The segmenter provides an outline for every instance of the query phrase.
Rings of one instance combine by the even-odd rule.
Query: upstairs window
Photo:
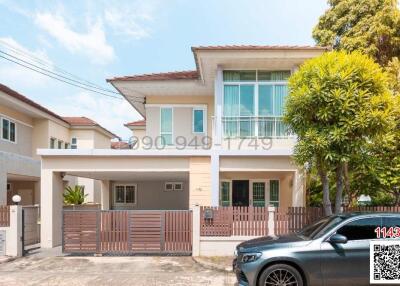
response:
[[[163,107],[161,108],[160,109],[160,135],[162,140],[162,144],[165,145],[173,145],[173,109],[170,107]]]
[[[63,142],[59,140],[58,143],[58,149],[62,149],[63,145]]]
[[[71,149],[77,149],[77,138],[73,137],[71,140]]]
[[[193,133],[204,133],[205,131],[205,113],[204,109],[200,108],[194,108],[193,111]]]
[[[65,149],[69,149],[69,143],[65,143],[64,147]]]
[[[2,118],[1,122],[2,130],[2,139],[8,141],[16,143],[16,126],[15,122],[13,122],[5,118]]]
[[[56,141],[56,139],[54,138],[50,138],[50,147],[51,149],[55,149]]]

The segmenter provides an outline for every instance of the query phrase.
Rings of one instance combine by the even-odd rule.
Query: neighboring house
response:
[[[110,140],[116,136],[95,122],[85,117],[62,117],[36,103],[6,86],[0,84],[0,204],[12,204],[11,196],[18,194],[22,197],[21,205],[27,205],[40,204],[40,187],[41,167],[40,158],[35,151],[39,148],[64,149],[85,149],[101,148],[110,149]],[[91,179],[66,176],[63,180],[64,185],[69,184],[78,184],[85,187],[86,201],[91,202],[100,202],[99,193],[99,183]]]
[[[283,207],[305,205],[305,196],[302,173],[292,161],[293,148],[296,137],[288,133],[282,120],[284,101],[288,91],[286,79],[306,60],[320,55],[328,49],[322,47],[300,46],[216,46],[214,47],[192,47],[197,70],[118,77],[107,79],[146,120],[124,125],[132,130],[134,144],[131,150],[87,150],[80,152],[72,150],[39,150],[42,160],[42,174],[47,179],[42,182],[42,194],[46,196],[47,209],[42,209],[42,246],[49,247],[60,245],[62,235],[52,230],[60,229],[61,219],[60,198],[61,181],[58,174],[62,172],[101,181],[101,200],[103,209],[189,209],[192,205],[217,206],[264,206],[271,205]]]

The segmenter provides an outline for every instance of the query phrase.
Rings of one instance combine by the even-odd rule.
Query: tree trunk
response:
[[[343,170],[344,184],[344,189],[345,195],[349,196],[348,197],[348,201],[347,206],[349,206],[351,202],[351,197],[350,182],[348,166],[348,162],[345,162],[343,166]]]
[[[337,214],[341,213],[342,202],[343,192],[343,186],[344,188],[343,179],[343,172],[344,170],[343,163],[339,163],[336,169],[336,188],[335,207],[335,214]]]
[[[332,215],[332,211],[330,199],[329,195],[329,179],[326,170],[325,171],[319,163],[317,167],[318,169],[318,174],[319,174],[323,189],[323,204],[325,215],[329,216]]]

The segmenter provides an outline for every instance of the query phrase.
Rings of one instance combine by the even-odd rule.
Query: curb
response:
[[[222,272],[228,273],[232,273],[233,270],[232,267],[225,267],[221,265],[206,261],[198,257],[193,257],[192,255],[192,260],[196,263],[207,269],[216,270]]]

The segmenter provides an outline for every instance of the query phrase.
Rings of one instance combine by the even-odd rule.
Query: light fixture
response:
[[[17,194],[13,196],[12,199],[12,201],[16,204],[14,205],[18,205],[21,201],[21,196]]]

